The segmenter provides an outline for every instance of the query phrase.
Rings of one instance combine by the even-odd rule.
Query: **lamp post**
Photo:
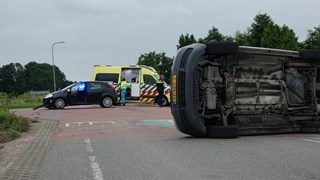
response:
[[[59,41],[61,42],[56,42],[52,44],[52,56],[53,70],[53,81],[54,91],[56,91],[56,87],[55,72],[54,57],[54,49],[53,51],[54,45],[62,43],[66,43],[63,41]]]

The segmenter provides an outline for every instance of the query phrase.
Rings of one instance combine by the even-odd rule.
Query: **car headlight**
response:
[[[45,99],[53,97],[52,96],[52,94],[49,94],[44,97]]]

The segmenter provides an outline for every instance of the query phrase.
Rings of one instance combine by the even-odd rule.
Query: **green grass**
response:
[[[43,95],[31,95],[27,93],[26,93],[16,97],[14,97],[10,98],[9,104],[9,108],[13,109],[16,108],[33,108],[38,106],[42,104],[42,101]]]
[[[1,143],[15,139],[19,137],[21,132],[25,132],[29,130],[30,126],[30,125],[27,119],[23,117],[15,115],[15,114],[8,111],[2,110],[0,110],[0,143]]]

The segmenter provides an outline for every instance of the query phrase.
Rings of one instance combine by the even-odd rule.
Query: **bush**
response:
[[[16,115],[10,112],[2,110],[0,110],[0,137],[1,135],[0,139],[4,139],[5,140],[9,138],[9,140],[11,140],[19,137],[21,135],[18,133],[28,131],[30,127],[28,120],[26,118],[19,116]]]
[[[9,135],[9,140],[13,140],[20,137],[20,136],[19,132],[12,129],[9,129],[8,133]]]
[[[0,92],[0,111],[1,109],[7,111],[9,110],[9,98],[7,94],[5,93]]]

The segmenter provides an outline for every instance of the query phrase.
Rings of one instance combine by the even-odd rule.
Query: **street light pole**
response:
[[[54,46],[54,45],[62,43],[66,43],[63,41],[59,41],[61,42],[56,42],[52,44],[52,57],[53,69],[52,67],[53,71],[53,81],[54,91],[56,91],[56,87],[55,72],[54,57],[54,48],[53,50]]]

